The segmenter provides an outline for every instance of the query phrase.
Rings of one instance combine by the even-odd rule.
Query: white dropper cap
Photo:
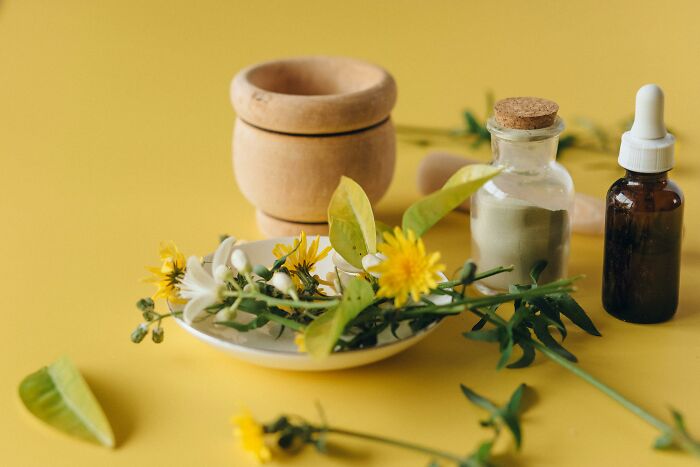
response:
[[[657,84],[648,84],[639,89],[636,96],[635,118],[631,130],[623,134],[618,161],[623,168],[631,171],[643,173],[658,173],[667,171],[673,168],[674,162],[674,149],[675,139],[672,134],[667,132],[664,122],[664,93]]]

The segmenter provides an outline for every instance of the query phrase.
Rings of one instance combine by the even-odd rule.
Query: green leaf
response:
[[[492,415],[496,415],[500,409],[496,405],[486,398],[478,394],[463,384],[460,385],[460,386],[463,393],[467,398],[470,401],[474,404],[484,409]]]
[[[520,409],[523,394],[527,386],[523,383],[521,383],[512,394],[510,399],[507,405],[507,410],[513,414],[517,414]]]
[[[548,264],[546,260],[540,260],[534,264],[529,273],[531,279],[533,284],[537,284],[537,282],[541,274]]]
[[[464,167],[457,171],[445,184],[442,189],[427,196],[413,204],[404,212],[402,225],[404,231],[412,230],[417,237],[421,236],[447,214],[461,204],[481,186],[499,173],[501,169],[493,166],[480,164],[473,164]]]
[[[553,297],[557,307],[557,309],[577,326],[589,334],[597,336],[601,336],[601,334],[582,308],[569,294],[562,294],[557,296]]]
[[[377,237],[374,217],[370,202],[361,186],[351,179],[343,176],[331,199],[328,209],[329,231],[330,242],[334,249],[349,263],[358,268],[362,269],[362,258],[367,254],[376,252]]]
[[[500,339],[500,334],[497,329],[489,329],[487,330],[476,330],[463,333],[463,336],[470,339],[479,341],[492,342],[498,342]]]
[[[512,338],[508,338],[506,344],[502,347],[501,351],[501,355],[497,364],[497,370],[499,370],[506,366],[512,354],[513,346],[513,342]]]
[[[533,320],[533,329],[538,339],[547,347],[557,353],[564,358],[572,362],[577,362],[577,358],[567,350],[553,338],[549,332],[547,322],[542,317],[538,317]]]
[[[72,362],[66,357],[62,357],[52,364],[28,376],[20,383],[19,394],[22,401],[31,413],[44,422],[72,436],[108,447],[114,447],[115,441],[111,427],[101,407],[82,376]]]
[[[346,325],[368,306],[374,302],[374,294],[371,284],[361,279],[355,278],[345,286],[341,302],[338,306],[325,312],[308,325],[305,332],[305,343],[308,353],[315,358],[322,358],[328,356],[332,351],[343,332]]]
[[[672,416],[676,427],[681,433],[686,434],[687,434],[687,430],[683,416],[681,413],[674,409],[671,409]]]
[[[654,443],[653,448],[662,450],[667,449],[671,449],[675,447],[673,432],[668,431],[663,433],[656,439]]]
[[[522,354],[521,358],[514,362],[507,365],[507,368],[512,369],[524,368],[530,365],[535,359],[536,353],[533,346],[530,341],[526,340],[522,340],[516,344],[521,347],[523,353]]]
[[[506,411],[500,415],[503,421],[511,432],[515,441],[516,447],[518,449],[520,449],[522,442],[522,436],[520,427],[517,415]]]

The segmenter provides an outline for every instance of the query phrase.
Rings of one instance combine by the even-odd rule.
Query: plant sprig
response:
[[[484,143],[490,143],[491,136],[486,126],[486,121],[492,113],[494,97],[489,91],[486,95],[486,109],[481,119],[474,110],[463,110],[462,115],[462,126],[455,128],[443,128],[396,124],[397,135],[400,141],[418,146],[427,147],[446,144],[464,146],[474,149],[481,147]],[[619,151],[619,135],[623,132],[629,130],[633,122],[633,117],[624,118],[616,126],[609,128],[595,122],[590,118],[576,117],[571,120],[571,129],[565,132],[560,136],[557,151],[558,158],[568,150],[574,148],[616,155]]]
[[[267,435],[274,436],[276,446],[282,451],[294,454],[300,451],[304,446],[311,445],[320,453],[328,454],[328,437],[332,435],[354,438],[383,444],[424,454],[431,459],[430,466],[438,466],[442,460],[461,467],[493,467],[493,447],[504,428],[511,433],[515,442],[516,449],[520,449],[522,442],[522,433],[520,417],[523,394],[527,388],[525,384],[520,384],[506,404],[500,406],[462,384],[461,389],[467,400],[486,411],[490,416],[479,422],[481,426],[491,431],[491,436],[486,440],[479,442],[473,452],[466,455],[462,455],[416,443],[329,425],[323,411],[319,405],[320,423],[313,423],[299,416],[293,415],[281,415],[271,422],[263,425],[263,432]]]
[[[514,312],[508,320],[499,315],[497,305],[475,307],[470,310],[481,318],[471,331],[463,333],[465,338],[476,340],[498,343],[500,352],[497,368],[523,368],[529,366],[534,360],[537,351],[590,384],[661,432],[653,445],[655,449],[680,449],[700,459],[700,442],[692,437],[688,432],[682,415],[673,408],[672,413],[673,422],[670,424],[656,417],[646,410],[631,401],[584,370],[576,364],[577,358],[552,336],[552,329],[556,331],[563,341],[568,333],[560,315],[566,317],[579,328],[591,335],[601,336],[583,309],[567,294],[556,293],[542,297],[529,296],[514,300]],[[545,265],[539,262],[531,271],[532,284],[513,286],[512,289],[521,291],[536,290],[542,287],[536,282]],[[522,356],[517,360],[509,364],[515,344],[521,348]]]

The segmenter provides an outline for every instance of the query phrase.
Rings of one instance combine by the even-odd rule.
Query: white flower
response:
[[[204,270],[199,259],[194,256],[188,258],[185,276],[180,283],[180,296],[188,300],[183,311],[183,318],[189,325],[205,309],[217,303],[220,299],[219,294],[221,289],[225,284],[225,278],[230,272],[226,264],[236,239],[228,236],[219,246],[214,254],[212,266],[213,275]]]
[[[279,272],[275,272],[269,282],[270,286],[271,285],[281,292],[285,294],[290,294],[290,292],[294,290],[294,286],[293,282],[291,278],[287,273]]]
[[[231,262],[234,267],[239,271],[243,273],[250,273],[252,269],[250,262],[245,252],[240,249],[235,249],[231,255]]]
[[[376,278],[380,278],[381,274],[376,272],[370,272],[369,269],[381,263],[386,257],[380,253],[376,254],[370,254],[365,255],[362,259],[362,265],[365,270],[370,274]]]

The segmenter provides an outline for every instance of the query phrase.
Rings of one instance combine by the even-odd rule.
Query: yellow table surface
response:
[[[642,466],[691,465],[689,457],[650,450],[655,431],[565,370],[540,357],[533,368],[495,372],[496,348],[461,338],[473,319],[452,318],[419,345],[388,361],[348,371],[312,374],[268,370],[241,363],[197,341],[169,322],[164,345],[130,344],[129,333],[140,320],[133,303],[152,289],[139,281],[147,264],[156,264],[158,241],[173,238],[187,255],[212,251],[221,232],[247,239],[259,238],[252,208],[239,193],[231,174],[230,143],[233,119],[228,93],[230,79],[242,66],[269,58],[312,53],[352,55],[380,63],[395,75],[401,95],[393,117],[400,123],[458,126],[462,107],[482,108],[486,89],[500,95],[540,95],[556,99],[566,120],[583,114],[611,126],[631,113],[634,93],[643,83],[658,82],[666,90],[668,123],[679,137],[675,176],[687,197],[680,309],[673,322],[652,326],[627,325],[604,314],[600,301],[602,238],[573,236],[570,274],[587,274],[577,295],[604,335],[603,339],[572,332],[567,342],[584,368],[664,418],[670,405],[683,410],[691,430],[700,437],[700,183],[700,113],[700,34],[697,2],[542,2],[401,2],[31,1],[0,1],[0,301],[0,464],[8,466],[183,465],[229,466],[250,464],[232,441],[228,418],[240,402],[264,419],[289,411],[315,418],[314,400],[321,401],[332,424],[411,440],[466,453],[488,434],[476,425],[483,412],[466,402],[459,390],[460,382],[502,402],[521,381],[535,387],[539,400],[523,417],[524,445],[518,465],[556,466],[593,465]],[[21,407],[16,388],[22,377],[63,354],[71,356],[87,378],[114,425],[119,447],[111,451],[72,440],[42,427]],[[309,451],[287,465],[422,466],[428,461],[419,455],[365,443],[338,440],[344,453],[328,458]],[[395,223],[405,207],[418,197],[414,181],[417,164],[427,150],[400,145],[394,183],[376,211],[378,218]],[[601,196],[619,173],[614,156],[571,151],[564,158],[579,191]],[[469,257],[468,219],[453,213],[425,237],[429,248],[441,249],[451,271]],[[513,451],[506,436],[499,450]],[[476,154],[488,158],[485,146]]]

